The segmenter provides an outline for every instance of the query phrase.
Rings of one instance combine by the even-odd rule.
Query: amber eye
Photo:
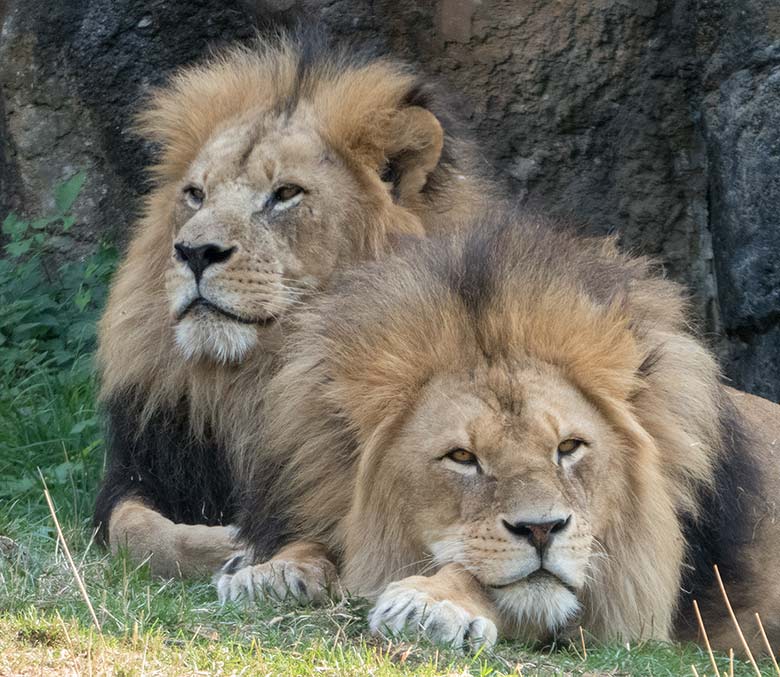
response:
[[[456,448],[447,453],[446,457],[457,463],[465,465],[476,465],[478,462],[477,458],[473,453],[461,448]]]
[[[583,440],[578,439],[574,438],[570,438],[563,441],[559,444],[557,450],[559,455],[563,456],[571,454],[581,447],[584,444]]]
[[[203,190],[193,185],[188,185],[183,190],[184,197],[188,205],[194,210],[200,209],[203,204],[205,197]]]
[[[274,193],[274,200],[278,202],[287,202],[303,192],[303,189],[299,186],[291,184],[287,184],[276,189]]]

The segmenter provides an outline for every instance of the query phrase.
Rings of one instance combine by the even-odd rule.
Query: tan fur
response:
[[[243,477],[245,452],[257,445],[258,414],[286,316],[327,284],[332,273],[354,261],[376,258],[389,249],[398,237],[445,230],[475,206],[487,186],[477,177],[467,143],[447,137],[452,161],[440,160],[445,135],[437,118],[428,109],[404,103],[408,92],[416,86],[416,76],[407,67],[383,58],[358,64],[337,53],[309,68],[302,80],[299,76],[299,46],[283,37],[262,48],[233,50],[178,73],[167,87],[156,92],[139,122],[140,135],[159,144],[161,157],[152,170],[156,183],[113,284],[101,325],[98,359],[102,375],[102,401],[129,392],[140,398],[144,414],[140,426],[157,412],[186,399],[192,432],[197,437],[209,431],[231,452],[230,464]],[[228,260],[205,270],[199,292],[221,308],[250,321],[276,318],[271,326],[237,323],[199,307],[184,317],[178,317],[197,292],[194,276],[174,252],[174,243],[196,246],[214,243],[233,252]],[[147,551],[150,542],[134,516],[125,524],[111,524],[111,533],[120,533],[133,554]],[[300,203],[283,211],[264,205],[277,186],[290,182],[306,190]],[[400,180],[395,189],[379,178],[385,162],[398,157]],[[182,189],[194,184],[206,193],[202,206],[194,209]],[[176,564],[160,554],[161,570],[170,571]],[[165,536],[151,538],[155,548],[165,550]],[[436,190],[425,190],[428,180],[435,180]],[[117,521],[136,512],[117,512]]]
[[[111,521],[109,538],[113,554],[124,550],[133,562],[149,561],[150,570],[156,575],[163,577],[196,577],[210,574],[220,566],[237,551],[238,547],[235,537],[235,530],[230,527],[176,524],[137,501],[131,499],[123,501],[115,510]]]
[[[678,514],[700,517],[697,491],[714,484],[714,469],[722,453],[720,417],[724,402],[717,366],[709,352],[688,330],[686,305],[679,287],[657,275],[649,262],[620,255],[611,241],[584,240],[546,231],[551,225],[532,219],[521,219],[480,250],[460,238],[348,276],[340,288],[305,313],[287,351],[289,361],[268,387],[267,441],[260,456],[265,461],[292,458],[277,487],[276,506],[287,506],[299,538],[325,544],[339,561],[346,588],[375,599],[390,582],[456,562],[488,588],[495,605],[491,618],[506,635],[538,640],[575,622],[600,639],[670,639],[686,549]],[[520,580],[523,567],[537,560],[529,544],[510,535],[501,520],[547,521],[568,516],[574,520],[551,541],[556,579]],[[483,473],[466,482],[445,454],[452,447],[468,448],[483,461]],[[571,467],[554,461],[556,445],[570,435],[590,442]],[[775,547],[761,546],[760,553],[776,552],[780,541],[774,526],[764,532]],[[446,589],[463,604],[471,597],[460,582]],[[490,276],[472,273],[479,265],[496,268]],[[780,604],[762,607],[774,619]],[[765,592],[761,586],[752,598],[756,603]],[[778,590],[764,575],[762,586]],[[482,250],[481,259],[463,254]]]
[[[490,616],[495,614],[492,602],[485,590],[467,570],[457,564],[449,564],[442,567],[432,576],[410,576],[402,580],[409,586],[424,592],[433,600],[450,600],[460,604],[471,616]]]

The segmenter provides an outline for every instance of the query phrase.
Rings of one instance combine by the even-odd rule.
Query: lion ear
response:
[[[348,153],[356,162],[379,174],[383,181],[392,184],[392,193],[395,201],[405,206],[413,204],[440,161],[444,142],[444,131],[437,117],[426,108],[418,105],[408,104],[402,106],[375,110],[356,121],[343,115],[337,129]]]
[[[381,149],[386,165],[379,171],[383,179],[393,184],[393,195],[398,202],[404,205],[414,201],[426,184],[431,174],[439,164],[444,143],[444,132],[437,117],[427,109],[417,106],[410,106],[399,110],[387,121],[388,129],[380,137],[386,139],[385,147]]]

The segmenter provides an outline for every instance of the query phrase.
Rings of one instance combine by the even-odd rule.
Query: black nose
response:
[[[199,281],[204,270],[212,264],[224,262],[232,255],[234,248],[226,248],[220,245],[212,243],[193,247],[183,243],[176,243],[174,246],[177,258],[181,261],[185,262],[193,272],[197,281]]]
[[[503,520],[504,525],[512,534],[528,540],[539,552],[543,552],[547,547],[552,538],[553,534],[563,531],[568,525],[570,521],[571,515],[565,518],[547,522],[521,522],[511,523]]]

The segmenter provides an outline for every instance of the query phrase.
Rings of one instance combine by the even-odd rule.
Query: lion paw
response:
[[[290,560],[272,560],[259,564],[240,567],[236,566],[237,562],[243,563],[239,557],[228,562],[215,580],[220,602],[224,604],[228,601],[242,603],[247,605],[292,600],[300,604],[318,603],[326,599],[332,575],[326,564],[303,563]]]
[[[486,617],[473,615],[457,604],[448,600],[437,600],[429,594],[401,581],[389,585],[369,614],[369,625],[372,633],[395,635],[404,632],[415,632],[424,636],[434,643],[460,647],[465,643],[473,649],[493,646],[497,638],[497,629],[494,623]]]

